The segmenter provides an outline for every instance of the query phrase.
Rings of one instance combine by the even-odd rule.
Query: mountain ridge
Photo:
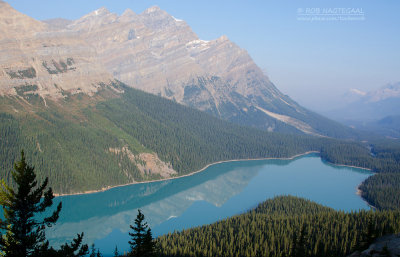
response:
[[[282,94],[254,62],[247,52],[239,47],[225,36],[209,41],[201,40],[184,21],[178,20],[158,7],[151,7],[139,14],[130,14],[129,18],[124,17],[129,11],[120,16],[113,14],[113,22],[102,22],[97,32],[93,30],[85,36],[85,40],[93,44],[100,55],[100,59],[109,72],[129,86],[176,101],[176,102],[208,112],[218,117],[243,125],[248,125],[270,131],[280,131],[310,134],[314,135],[333,136],[319,128],[315,122],[323,118],[300,106],[288,96]],[[326,120],[318,122],[328,122],[332,128],[341,126]],[[281,114],[290,117],[290,119],[277,119]],[[299,123],[308,124],[309,128],[305,130]],[[69,29],[76,31],[83,29],[70,26]],[[351,129],[347,129],[347,134],[352,134]],[[269,110],[265,113],[259,109]]]
[[[191,29],[185,21],[177,19],[158,7],[153,6],[138,14],[128,9],[120,16],[102,7],[74,21],[56,20],[43,22],[37,21],[21,14],[13,22],[17,25],[27,19],[34,24],[39,23],[37,31],[31,31],[17,41],[1,41],[0,46],[7,51],[0,65],[0,95],[18,95],[19,91],[38,95],[44,99],[47,97],[62,98],[67,94],[77,94],[81,93],[92,95],[103,85],[110,85],[115,78],[130,86],[212,114],[217,117],[242,125],[251,126],[264,130],[327,136],[333,137],[338,135],[333,129],[340,130],[343,138],[355,137],[355,132],[336,123],[313,113],[302,107],[286,95],[282,94],[254,62],[247,52],[224,36],[209,41],[201,40]],[[4,12],[11,7],[6,3],[7,8],[2,8]],[[1,24],[0,30],[8,24]],[[21,60],[16,62],[21,56],[26,56]]]
[[[400,82],[390,83],[373,90],[367,92],[363,92],[358,90],[353,90],[354,94],[348,95],[351,100],[345,107],[340,108],[324,113],[329,117],[348,125],[360,130],[370,131],[387,137],[392,137],[399,138],[400,133],[398,125],[398,121],[400,114]]]

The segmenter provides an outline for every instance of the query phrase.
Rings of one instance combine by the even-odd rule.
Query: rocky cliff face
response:
[[[328,130],[339,125],[331,123],[323,128],[322,124],[331,122],[301,107],[287,96],[281,93],[253,61],[246,51],[237,46],[225,36],[209,41],[201,40],[184,21],[175,18],[157,7],[151,7],[138,15],[129,9],[119,16],[103,8],[90,13],[75,21],[57,19],[41,22],[28,17],[12,9],[8,4],[0,2],[0,17],[0,48],[2,52],[0,59],[0,95],[19,95],[33,92],[42,97],[60,98],[68,94],[84,93],[90,95],[98,91],[100,85],[106,85],[115,78],[132,87],[146,91],[210,113],[218,117],[241,124],[253,126],[271,131],[292,132],[301,132],[314,135],[331,135]]]
[[[240,48],[225,36],[211,41],[201,40],[184,21],[175,18],[157,7],[151,7],[139,15],[128,9],[120,16],[114,14],[103,8],[90,13],[66,26],[66,31],[72,31],[79,34],[87,42],[94,46],[99,56],[100,61],[113,76],[130,86],[209,112],[216,116],[236,122],[263,128],[271,131],[276,130],[300,131],[310,134],[320,133],[311,126],[303,126],[304,119],[309,113],[288,97],[282,94],[270,81],[253,61],[246,51]]]
[[[67,94],[85,93],[90,95],[97,91],[101,84],[107,84],[114,79],[98,62],[95,48],[83,41],[76,32],[52,31],[48,24],[35,20],[16,11],[4,2],[0,2],[0,49],[1,53],[0,62],[0,95],[19,95],[34,94],[43,97],[60,98]]]
[[[400,256],[400,234],[396,234],[398,235],[387,235],[380,238],[379,238],[365,250],[361,252],[357,251],[347,257],[379,257],[383,256],[394,257]]]

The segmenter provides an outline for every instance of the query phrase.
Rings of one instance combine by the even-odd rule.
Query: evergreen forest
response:
[[[178,176],[198,170],[211,163],[224,160],[256,158],[285,158],[311,151],[319,152],[322,159],[330,163],[356,166],[370,169],[377,173],[391,173],[397,178],[400,165],[400,144],[394,140],[383,142],[373,137],[366,141],[344,140],[295,134],[271,133],[222,121],[207,114],[162,98],[117,83],[112,86],[122,89],[125,94],[115,94],[112,90],[102,89],[93,98],[82,94],[66,96],[64,100],[57,102],[47,101],[45,107],[42,98],[0,97],[0,106],[0,177],[10,182],[10,172],[13,163],[17,160],[20,150],[24,149],[27,154],[27,158],[38,170],[38,180],[43,181],[45,177],[49,177],[50,184],[56,193],[72,193],[105,188],[121,184],[158,179],[160,176],[149,171],[144,173],[137,168],[140,160],[133,159],[124,151],[114,151],[110,150],[127,148],[134,157],[143,152],[154,153],[163,161],[176,170]],[[368,184],[363,185],[363,197],[376,206],[391,206],[396,209],[400,190],[399,184],[393,184],[394,179],[384,187],[394,193],[384,197],[379,196],[381,174],[369,178]]]
[[[157,238],[157,242],[161,250],[161,256],[194,256],[198,257],[225,256],[268,256],[275,257],[290,256],[337,257],[346,256],[355,251],[366,249],[376,238],[386,234],[400,233],[400,211],[364,211],[348,213],[334,210],[304,199],[288,196],[280,196],[261,203],[254,209],[244,214],[236,216],[208,225],[168,234]]]

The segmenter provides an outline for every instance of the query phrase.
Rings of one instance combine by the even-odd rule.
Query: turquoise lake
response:
[[[128,249],[129,227],[136,217],[138,208],[142,210],[155,236],[178,230],[211,223],[246,211],[253,208],[259,203],[269,198],[280,195],[292,195],[306,198],[338,210],[350,211],[369,208],[366,202],[361,199],[356,193],[358,185],[373,173],[360,169],[336,166],[325,163],[316,154],[312,154],[291,160],[267,160],[235,161],[212,165],[202,172],[191,176],[171,180],[118,187],[104,192],[82,195],[56,197],[55,202],[63,201],[63,208],[56,226],[46,232],[51,244],[57,245],[62,242],[70,241],[77,233],[84,232],[85,242],[89,244],[95,243],[104,256],[110,256],[117,244],[120,253]]]

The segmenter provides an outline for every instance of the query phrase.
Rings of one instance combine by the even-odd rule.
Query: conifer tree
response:
[[[145,235],[143,244],[144,246],[144,250],[146,254],[145,256],[150,257],[155,256],[155,250],[156,246],[152,236],[152,233],[150,228],[148,228]]]
[[[114,257],[119,257],[120,256],[117,246],[116,246],[114,250]]]
[[[132,237],[132,241],[129,241],[131,248],[130,256],[141,257],[145,257],[143,256],[149,257],[154,256],[155,250],[155,244],[153,240],[151,230],[148,226],[147,222],[144,221],[145,218],[143,214],[139,208],[137,216],[135,220],[135,226],[129,225],[133,232],[128,234]]]
[[[15,170],[11,172],[15,186],[9,186],[2,179],[0,191],[0,204],[2,205],[4,214],[4,220],[0,220],[0,227],[5,233],[4,235],[0,234],[0,253],[5,256],[10,257],[49,256],[84,256],[87,252],[87,245],[81,245],[82,241],[83,233],[76,238],[71,245],[65,244],[57,251],[50,247],[45,235],[45,229],[55,224],[58,219],[62,206],[60,202],[50,216],[38,220],[34,215],[42,213],[47,209],[52,206],[54,197],[51,186],[46,190],[48,183],[47,177],[42,184],[38,185],[33,167],[29,166],[26,162],[23,150],[21,153],[21,160],[14,165]],[[72,253],[79,251],[77,255],[62,255],[64,250],[73,250]]]
[[[80,257],[85,256],[89,253],[88,246],[87,244],[82,244],[83,240],[83,233],[79,234],[77,234],[77,237],[73,239],[73,240],[70,244],[66,243],[58,250],[56,250],[52,247],[38,256],[43,257]]]

